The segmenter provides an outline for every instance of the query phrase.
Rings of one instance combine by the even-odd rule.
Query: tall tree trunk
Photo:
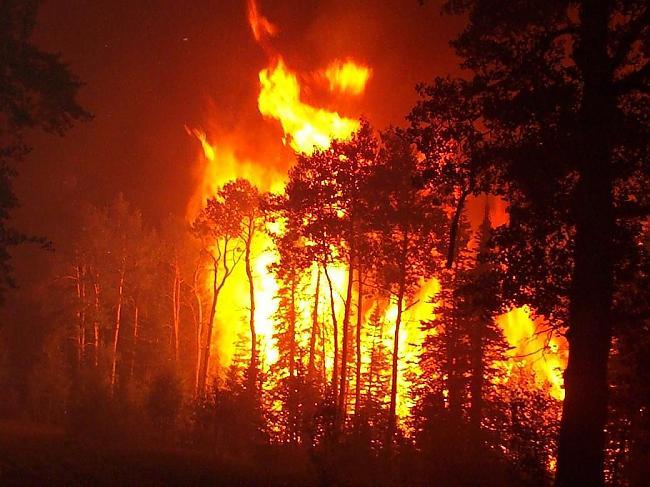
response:
[[[317,266],[317,278],[314,296],[314,302],[312,310],[312,324],[310,338],[309,349],[308,372],[308,377],[311,382],[315,378],[315,365],[316,341],[318,330],[318,322],[320,287],[321,274],[320,271],[320,266]]]
[[[363,316],[363,312],[362,308],[363,304],[363,280],[361,260],[361,256],[359,256],[357,271],[358,281],[356,333],[355,339],[356,343],[356,363],[355,386],[355,418],[358,419],[360,414],[361,404],[361,340]]]
[[[337,389],[338,379],[338,327],[336,315],[333,286],[327,265],[326,263],[323,267],[327,282],[328,282],[331,313],[333,328],[333,361],[332,380],[331,385],[333,394],[335,394]]]
[[[249,285],[249,295],[250,309],[249,324],[251,339],[251,353],[248,378],[250,391],[254,391],[257,383],[257,341],[255,323],[255,294],[254,279],[251,264],[251,250],[253,235],[253,230],[250,228],[245,244],[245,269]]]
[[[493,320],[492,312],[494,308],[488,303],[481,306],[479,301],[480,310],[476,305],[473,310],[473,322],[470,331],[470,363],[471,371],[470,386],[471,402],[469,414],[469,421],[472,432],[472,439],[476,447],[480,446],[482,440],[481,436],[481,426],[483,418],[483,407],[484,403],[483,390],[485,381],[484,377],[486,366],[486,336]],[[489,244],[492,233],[490,215],[489,196],[485,195],[485,199],[483,220],[479,229],[480,238],[476,257],[475,270],[481,276],[492,274],[493,270],[489,264],[483,263],[489,252]],[[489,289],[479,291],[483,293],[491,293]]]
[[[209,319],[207,323],[206,334],[206,339],[203,345],[202,359],[199,376],[199,397],[205,397],[206,390],[207,376],[209,365],[212,336],[219,292],[218,279],[218,273],[219,261],[212,256],[213,268],[212,297],[212,301],[210,309]]]
[[[348,278],[346,296],[344,306],[344,314],[342,326],[342,330],[343,334],[342,339],[341,367],[340,378],[340,383],[338,403],[338,407],[340,419],[344,421],[346,414],[347,373],[347,367],[350,336],[349,330],[352,295],[353,288],[354,256],[352,249],[350,251],[348,267]]]
[[[96,273],[95,278],[93,285],[94,297],[94,302],[95,314],[93,322],[93,336],[94,356],[93,356],[95,368],[98,367],[99,353],[99,343],[100,339],[99,334],[99,320],[101,308],[100,303],[100,292],[99,275]]]
[[[130,371],[130,375],[131,379],[133,378],[139,342],[139,309],[137,303],[138,302],[134,302],[134,310],[133,333],[133,347],[131,359]]]
[[[389,449],[391,448],[396,428],[396,412],[397,390],[399,352],[399,335],[402,318],[403,307],[403,303],[406,287],[406,261],[408,254],[408,231],[403,232],[402,250],[400,266],[400,278],[397,296],[397,313],[395,325],[392,361],[391,384],[388,432],[388,438],[387,445]]]
[[[565,395],[559,440],[556,485],[560,487],[575,485],[600,486],[604,484],[604,454],[608,396],[607,373],[608,359],[612,336],[611,313],[613,294],[614,259],[613,238],[615,227],[611,166],[611,130],[615,107],[611,70],[607,49],[607,36],[611,1],[582,2],[580,17],[581,39],[576,48],[575,58],[583,78],[582,104],[580,110],[578,143],[581,167],[576,192],[574,215],[575,223],[574,265],[570,294],[568,339],[569,345],[569,358],[565,375]]]
[[[201,349],[203,330],[203,307],[199,284],[200,266],[197,266],[194,275],[194,294],[197,304],[196,327],[196,351],[195,374],[195,398],[200,397],[200,374],[202,358]]]
[[[370,353],[370,360],[368,374],[368,381],[366,391],[366,401],[368,402],[372,400],[372,389],[374,384],[377,355],[377,344],[381,342],[383,338],[383,321],[373,330],[373,336]]]
[[[124,281],[125,277],[124,262],[122,262],[122,268],[120,271],[120,275],[118,287],[118,296],[115,319],[112,355],[111,380],[110,387],[112,396],[114,394],[116,379],[117,360],[118,346],[121,324],[123,300]]]
[[[451,316],[447,322],[445,331],[446,347],[447,397],[449,408],[449,415],[451,419],[453,429],[455,432],[462,420],[462,400],[461,395],[463,391],[462,381],[458,363],[459,355],[459,343],[460,339],[459,335],[460,331],[457,321],[454,298],[451,296]]]
[[[449,242],[447,251],[446,266],[447,269],[451,269],[456,255],[456,251],[459,233],[460,220],[465,207],[465,203],[466,199],[469,194],[469,190],[462,188],[454,213],[450,226]]]
[[[291,282],[290,295],[290,299],[289,328],[290,341],[289,354],[289,377],[294,378],[296,374],[295,368],[296,350],[297,352],[296,341],[296,310],[295,306],[296,288],[296,276],[294,276]]]
[[[326,346],[327,348],[327,338],[326,329],[325,325],[320,327],[321,348],[322,380],[322,384],[327,384],[327,369],[326,365],[327,351]]]
[[[471,364],[472,374],[470,380],[470,386],[471,402],[469,414],[469,421],[473,436],[474,441],[480,441],[480,434],[483,410],[483,393],[485,366],[484,361],[484,340],[486,324],[480,317],[474,325],[470,336]]]
[[[76,271],[76,289],[78,302],[77,323],[77,370],[81,369],[84,359],[85,337],[85,288],[84,277],[85,271],[83,271],[81,265],[77,265],[75,269]]]
[[[81,319],[81,324],[82,328],[81,333],[81,356],[82,362],[86,361],[85,353],[86,343],[86,327],[87,329],[86,320],[86,294],[87,296],[85,277],[81,287],[82,304]],[[86,272],[84,268],[84,276]]]
[[[179,357],[180,325],[180,315],[181,293],[181,280],[179,264],[176,256],[174,266],[174,275],[172,299],[173,311],[173,335],[174,359],[178,363]]]

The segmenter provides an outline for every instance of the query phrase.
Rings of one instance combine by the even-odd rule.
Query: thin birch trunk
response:
[[[122,263],[122,268],[120,272],[120,276],[118,288],[118,298],[116,312],[113,343],[111,377],[111,395],[114,395],[115,385],[116,381],[117,359],[118,345],[120,333],[122,313],[124,281],[125,277],[124,264],[124,260]]]
[[[402,252],[400,266],[400,277],[397,298],[397,315],[395,324],[393,350],[392,362],[391,385],[388,433],[388,447],[391,448],[396,428],[396,420],[397,385],[398,375],[399,353],[399,335],[402,318],[403,304],[405,293],[406,275],[406,262],[408,250],[408,231],[403,232]]]
[[[328,283],[332,322],[333,326],[333,360],[332,381],[331,383],[332,391],[335,395],[337,389],[338,379],[338,327],[336,315],[334,296],[333,287],[330,275],[326,264],[324,266],[324,272]]]
[[[358,418],[360,413],[361,393],[361,339],[363,315],[362,309],[363,303],[363,280],[361,263],[359,259],[357,272],[358,278],[357,312],[356,331],[356,364],[355,387],[355,417]]]
[[[200,266],[197,266],[194,275],[194,295],[197,303],[196,328],[196,355],[195,378],[195,397],[199,398],[200,376],[200,370],[202,354],[201,353],[201,341],[203,333],[203,308],[199,285]]]
[[[318,331],[318,311],[319,305],[320,285],[321,275],[319,265],[317,268],[317,277],[316,286],[314,294],[314,302],[312,312],[312,325],[310,337],[309,350],[308,373],[309,380],[313,380],[315,373],[315,357],[316,339]]]
[[[137,303],[134,303],[134,311],[133,334],[133,349],[132,353],[130,371],[130,376],[132,380],[134,372],[139,339],[139,309]]]
[[[354,259],[352,250],[350,252],[348,271],[348,279],[342,328],[343,328],[340,382],[338,406],[340,417],[343,421],[346,415],[346,406],[347,378],[347,371],[348,353],[350,338],[349,327],[353,285],[353,276],[354,268],[353,263]]]

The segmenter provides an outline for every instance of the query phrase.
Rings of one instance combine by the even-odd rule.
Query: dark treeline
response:
[[[466,15],[467,27],[453,43],[467,72],[464,78],[439,78],[418,87],[420,98],[407,117],[406,127],[378,130],[362,119],[354,136],[308,154],[298,154],[282,194],[267,194],[243,178],[227,182],[210,197],[191,223],[171,215],[165,222],[149,221],[121,196],[102,206],[80,200],[68,235],[58,243],[35,287],[6,291],[0,340],[0,415],[50,426],[76,445],[131,446],[154,456],[171,451],[172,464],[186,454],[201,465],[201,474],[174,473],[188,482],[232,478],[232,482],[341,485],[642,485],[649,474],[650,245],[648,187],[649,6],[632,0],[592,2],[475,0],[445,2],[445,13]],[[10,287],[9,246],[29,241],[48,247],[46,239],[25,236],[9,228],[8,213],[16,203],[11,190],[12,167],[26,151],[22,135],[33,126],[58,133],[89,116],[74,101],[79,82],[56,59],[28,44],[37,2],[0,2],[0,35],[8,48],[0,84],[2,127],[2,260],[5,283]],[[495,319],[515,306],[530,306],[548,329],[538,333],[566,335],[569,349],[564,401],[556,400],[523,357],[515,357]],[[259,278],[265,272],[276,282],[272,337],[264,336]],[[403,330],[415,320],[421,339],[415,355],[406,355]],[[490,219],[490,203],[498,199],[507,202],[507,222],[497,226]],[[484,202],[483,217],[470,223],[468,204]],[[234,309],[225,292],[232,289],[246,301],[245,309]],[[34,76],[45,71],[50,84],[34,83]],[[427,294],[421,291],[435,278],[440,285]],[[225,330],[237,330],[234,343],[227,342]]]

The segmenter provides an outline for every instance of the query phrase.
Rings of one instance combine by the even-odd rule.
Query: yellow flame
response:
[[[301,89],[296,75],[288,70],[282,58],[278,58],[273,66],[262,70],[259,74],[259,78],[261,89],[258,99],[258,107],[261,114],[267,117],[277,119],[280,123],[291,147],[297,152],[309,154],[316,149],[323,149],[330,146],[332,139],[348,139],[359,127],[359,122],[354,119],[343,117],[336,112],[314,107],[301,101]]]
[[[361,94],[365,89],[367,83],[372,73],[371,68],[357,63],[351,60],[343,61],[339,60],[335,60],[324,70],[323,74],[329,84],[329,90],[333,92],[340,92],[355,95]]]
[[[203,156],[199,158],[196,177],[199,182],[195,191],[194,196],[190,199],[186,213],[188,220],[193,220],[204,205],[207,198],[214,196],[219,188],[229,181],[239,178],[245,178],[262,191],[281,192],[285,184],[286,174],[270,165],[246,158],[241,157],[237,152],[238,141],[231,137],[222,137],[217,142],[208,140],[206,133],[200,129],[186,127],[187,133],[200,141]]]
[[[500,316],[497,320],[509,344],[513,348],[512,355],[513,359],[531,368],[535,374],[536,381],[549,384],[551,396],[558,400],[564,400],[563,373],[566,366],[566,352],[567,348],[566,341],[556,334],[538,333],[538,324],[531,317],[530,309],[527,306],[516,308]]]

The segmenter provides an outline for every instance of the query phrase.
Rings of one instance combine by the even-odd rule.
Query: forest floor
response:
[[[130,445],[109,446],[71,438],[63,430],[32,423],[9,421],[0,421],[0,486],[35,486],[72,485],[113,486],[196,485],[237,486],[314,485],[318,483],[312,475],[299,469],[286,469],[286,462],[268,457],[251,466],[250,462],[238,465],[233,462],[215,462],[215,456],[183,449],[168,449]]]

